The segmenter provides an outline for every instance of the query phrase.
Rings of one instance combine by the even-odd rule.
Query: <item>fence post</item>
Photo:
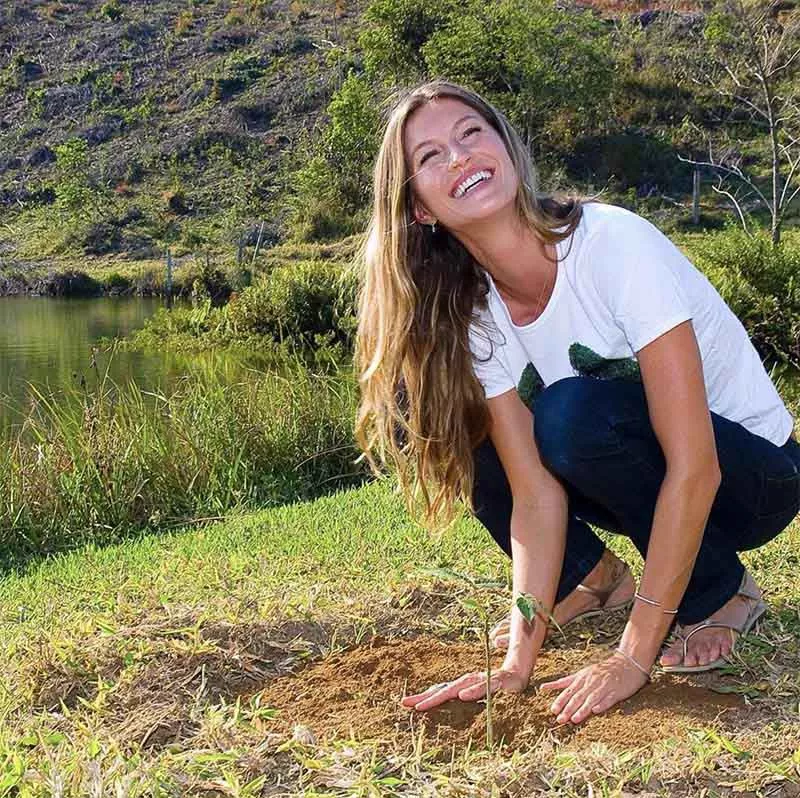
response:
[[[173,282],[173,262],[170,249],[168,248],[166,252],[166,286],[165,284],[166,301],[167,307],[171,308],[172,304]]]

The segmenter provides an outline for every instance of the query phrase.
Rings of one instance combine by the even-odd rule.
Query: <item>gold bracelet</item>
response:
[[[614,650],[621,655],[630,663],[634,666],[643,674],[644,674],[648,682],[651,681],[651,677],[650,672],[641,665],[637,660],[627,653],[620,648],[618,647]]]

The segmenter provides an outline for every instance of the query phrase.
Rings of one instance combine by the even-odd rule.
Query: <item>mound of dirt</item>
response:
[[[409,640],[375,639],[368,645],[330,656],[290,676],[275,679],[262,693],[262,703],[280,710],[277,721],[288,734],[298,724],[310,730],[319,740],[333,738],[378,739],[411,742],[424,725],[426,739],[445,748],[465,746],[469,740],[480,745],[485,737],[485,704],[452,701],[424,714],[401,707],[400,698],[472,670],[484,669],[479,643],[453,643],[426,636]],[[533,745],[545,730],[551,730],[564,741],[573,736],[578,743],[601,741],[610,747],[629,748],[650,744],[662,739],[682,735],[687,728],[713,725],[734,728],[744,705],[738,696],[718,693],[680,678],[661,676],[619,707],[575,727],[569,724],[559,727],[549,710],[554,694],[536,690],[539,683],[564,675],[608,655],[601,647],[591,650],[559,649],[542,652],[537,667],[535,680],[524,694],[497,694],[493,710],[495,737],[514,749]],[[495,666],[499,668],[503,657],[497,656]]]

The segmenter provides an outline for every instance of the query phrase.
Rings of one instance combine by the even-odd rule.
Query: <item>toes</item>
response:
[[[509,643],[510,635],[506,634],[502,634],[495,637],[493,643],[494,647],[498,649],[508,649]]]
[[[683,657],[682,645],[679,642],[669,647],[663,654],[660,661],[662,666],[672,666],[681,664]]]

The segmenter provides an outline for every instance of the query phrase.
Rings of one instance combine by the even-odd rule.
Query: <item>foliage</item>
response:
[[[351,348],[355,327],[355,287],[351,279],[345,277],[340,266],[320,261],[301,261],[275,267],[259,281],[235,294],[227,305],[217,308],[202,303],[194,308],[178,307],[152,316],[135,338],[135,345],[143,347],[154,345],[163,346],[165,342],[193,349],[216,345],[245,345],[271,351],[276,343],[291,351],[318,350],[325,356],[344,356]]]
[[[122,16],[123,12],[120,0],[108,0],[100,7],[99,14],[111,21],[118,21]]]
[[[769,235],[765,231],[751,237],[738,229],[729,229],[723,232],[705,234],[690,246],[691,259],[707,276],[734,313],[742,322],[761,356],[771,361],[789,362],[796,366],[800,365],[800,249],[783,244],[774,246]]]
[[[423,47],[434,35],[436,31],[441,30],[463,5],[455,0],[372,0],[364,14],[364,26],[359,37],[359,43],[364,53],[364,61],[368,74],[375,75],[400,85],[418,82],[427,72],[428,67],[423,52]]]
[[[263,75],[266,69],[262,57],[256,53],[236,52],[226,58],[214,80],[212,95],[213,100],[224,100],[242,91]]]
[[[368,204],[371,185],[372,167],[377,150],[380,119],[373,91],[367,79],[351,70],[340,88],[333,96],[327,110],[330,121],[319,140],[310,143],[311,155],[292,177],[293,192],[289,224],[295,238],[302,241],[324,240],[349,234],[363,226],[362,214]]]
[[[717,96],[718,103],[709,109],[699,134],[707,141],[696,142],[688,162],[702,167],[717,178],[715,190],[733,205],[744,228],[748,227],[747,212],[757,206],[768,212],[773,243],[779,243],[783,224],[792,201],[800,194],[800,109],[796,89],[800,73],[800,13],[794,9],[779,17],[776,4],[755,0],[716,0],[702,27],[688,32],[682,39],[682,47],[673,49],[669,61],[673,77],[700,88],[700,92]]]
[[[546,143],[562,148],[578,131],[591,129],[611,90],[614,66],[602,26],[592,15],[563,11],[546,0],[500,0],[491,4],[479,0],[457,3],[446,0],[376,0],[364,16],[371,23],[359,39],[365,51],[365,64],[373,73],[391,82],[401,82],[413,74],[418,78],[440,76],[471,86],[503,109],[529,142]]]
[[[258,284],[245,289],[226,308],[227,321],[237,337],[249,333],[265,335],[279,341],[289,337],[299,344],[311,345],[317,336],[333,333],[342,338],[347,335],[340,325],[341,303],[340,273],[337,268],[325,263],[306,262],[275,269]]]
[[[64,214],[81,218],[86,218],[94,208],[96,196],[89,172],[88,143],[82,138],[72,138],[61,144],[55,146],[57,180],[54,187],[56,194],[56,207]]]
[[[96,387],[55,396],[34,389],[32,405],[20,410],[22,422],[0,454],[0,480],[6,500],[0,510],[1,545],[7,558],[59,550],[88,542],[102,542],[140,528],[157,529],[185,518],[283,502],[315,494],[360,477],[352,465],[356,452],[351,439],[351,421],[355,406],[355,387],[346,380],[314,374],[299,364],[284,362],[278,370],[230,382],[216,371],[190,373],[169,393],[144,394],[136,385],[116,386],[100,374]]]
[[[345,204],[344,211],[353,213],[363,206],[369,195],[373,163],[378,150],[380,119],[372,88],[364,76],[360,76],[351,70],[340,88],[334,95],[327,109],[331,121],[324,135],[324,145],[330,166],[341,174],[339,189]]]

